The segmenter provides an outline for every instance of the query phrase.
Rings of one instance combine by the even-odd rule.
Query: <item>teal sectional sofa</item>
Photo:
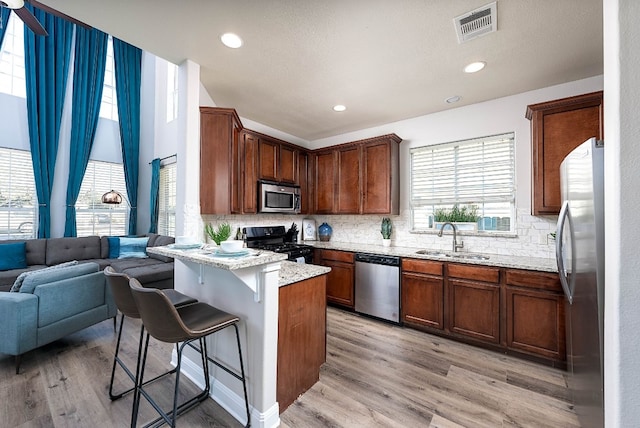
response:
[[[116,316],[116,307],[110,289],[107,285],[104,274],[97,263],[90,262],[34,272],[25,277],[18,292],[0,292],[0,354],[8,354],[16,357],[16,375],[19,371],[22,354],[102,321]]]

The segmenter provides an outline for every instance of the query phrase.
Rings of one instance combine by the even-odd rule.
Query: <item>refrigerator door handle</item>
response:
[[[573,294],[575,286],[575,270],[576,266],[575,259],[575,244],[573,224],[568,201],[565,201],[562,206],[558,219],[556,234],[556,258],[558,267],[558,271],[562,287],[570,305],[573,301]],[[563,256],[564,250],[563,246],[564,230],[565,221],[568,220],[571,250],[571,276],[568,275],[565,265],[565,261]]]

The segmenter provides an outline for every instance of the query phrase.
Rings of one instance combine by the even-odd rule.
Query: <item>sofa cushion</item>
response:
[[[124,270],[124,273],[131,277],[135,278],[143,285],[149,284],[158,281],[170,279],[174,277],[174,263],[157,263],[151,265],[132,267]]]
[[[53,238],[47,240],[46,255],[46,264],[50,266],[59,264],[66,261],[75,260],[95,259],[100,258],[101,251],[100,242],[100,237],[96,236],[90,236],[86,237],[77,237]]]
[[[141,259],[135,258],[129,258],[127,259],[118,259],[112,261],[111,266],[116,272],[123,273],[127,269],[138,267],[154,265],[159,264],[164,264],[164,263],[152,258]],[[173,266],[173,264],[170,265]]]
[[[164,246],[175,243],[175,238],[173,237],[161,235],[157,235],[155,241],[154,239],[153,245],[147,245],[150,246]],[[151,253],[148,253],[149,257],[159,260],[166,263],[173,261],[173,258]]]
[[[124,237],[120,239],[120,249],[118,259],[127,258],[147,258],[146,249],[147,244],[149,237],[137,238],[128,238]]]
[[[108,245],[108,253],[106,257],[104,258],[116,259],[119,257],[120,251],[120,238],[118,237],[107,237]]]
[[[30,265],[23,269],[17,269],[6,271],[0,271],[0,291],[9,291],[19,275],[25,272],[33,271],[48,267],[45,265]]]
[[[86,263],[80,264],[76,263],[57,267],[53,269],[43,269],[29,273],[24,280],[19,290],[20,292],[33,293],[34,289],[39,285],[58,281],[99,271],[98,265],[94,263]]]
[[[13,269],[23,269],[27,267],[26,252],[26,246],[25,242],[17,242],[15,243],[6,243],[0,244],[0,271],[5,271]]]
[[[46,265],[46,247],[47,239],[30,239],[28,240],[7,240],[2,242],[5,243],[24,242],[26,245],[26,257],[27,265]]]

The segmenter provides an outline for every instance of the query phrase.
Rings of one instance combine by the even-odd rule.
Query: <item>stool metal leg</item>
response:
[[[247,422],[246,427],[251,427],[251,422],[247,391],[245,374],[243,362],[241,346],[239,332],[237,324],[233,324],[235,331],[237,343],[239,358],[241,374],[241,379],[243,387],[244,396],[245,402],[245,406],[247,418]]]

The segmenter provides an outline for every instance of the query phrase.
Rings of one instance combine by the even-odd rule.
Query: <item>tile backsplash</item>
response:
[[[470,252],[543,258],[555,258],[555,242],[548,234],[555,231],[557,217],[553,216],[533,217],[525,210],[518,210],[515,225],[515,234],[508,236],[477,236],[460,234],[458,240],[464,240],[463,251]],[[287,229],[295,222],[301,232],[302,218],[314,218],[318,227],[322,222],[327,222],[333,228],[332,241],[364,244],[381,245],[380,225],[383,215],[326,215],[300,216],[269,214],[252,215],[202,216],[202,222],[216,224],[226,221],[230,223],[234,234],[238,227],[276,225],[284,225]],[[390,216],[393,224],[392,245],[446,251],[451,250],[452,238],[450,232],[439,238],[435,232],[411,233],[411,210],[403,210],[399,216]],[[201,226],[202,240],[206,238]],[[302,232],[298,237],[302,241]]]

